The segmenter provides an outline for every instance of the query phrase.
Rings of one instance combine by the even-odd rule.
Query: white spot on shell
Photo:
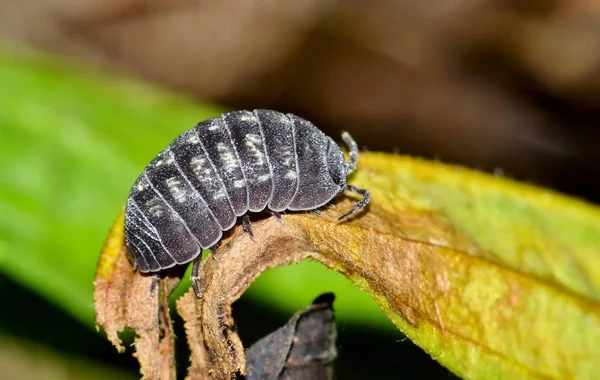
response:
[[[190,165],[193,172],[200,180],[203,176],[207,176],[210,175],[211,171],[209,166],[208,165],[208,160],[204,157],[198,156],[194,156],[190,161]]]
[[[161,202],[159,198],[155,197],[153,197],[153,198],[146,202],[146,207],[148,208],[148,212],[154,217],[156,218],[160,218],[164,213],[164,209]]]
[[[265,174],[261,175],[257,178],[258,183],[259,182],[264,182],[270,179],[271,177],[270,173]]]
[[[148,184],[144,177],[140,177],[136,186],[137,190],[141,192],[142,191],[146,190],[148,188]]]
[[[187,194],[185,189],[181,181],[175,177],[171,177],[166,180],[167,187],[173,197],[177,202],[181,203],[185,202],[187,198]]]
[[[221,188],[217,191],[215,193],[213,197],[214,200],[218,200],[223,199],[227,197],[227,194],[225,190]]]
[[[200,141],[199,136],[195,134],[191,134],[187,139],[188,143],[193,144],[198,144]]]
[[[250,133],[245,136],[245,144],[249,151],[250,156],[254,159],[253,166],[261,166],[265,164],[264,158],[264,154],[259,148],[262,144],[262,140],[260,135]]]
[[[239,120],[244,121],[249,121],[254,122],[257,120],[255,115],[253,113],[249,112],[244,112],[243,114],[239,115]]]
[[[280,153],[280,161],[284,166],[289,167],[293,166],[294,163],[295,165],[295,159],[293,149],[290,147],[282,147],[282,149]]]
[[[229,146],[221,142],[217,144],[217,150],[223,162],[223,168],[225,172],[231,172],[235,170],[238,166],[237,158],[235,154]]]
[[[247,146],[256,145],[261,143],[262,141],[260,135],[255,134],[251,133],[249,133],[245,135],[246,143]]]
[[[241,188],[245,186],[245,180],[243,179],[238,179],[233,182],[233,186],[236,188]]]
[[[285,113],[276,112],[276,114],[279,118],[279,121],[285,123],[289,123],[291,124],[292,122]]]
[[[296,179],[297,177],[297,173],[295,171],[291,170],[290,170],[285,174],[284,178],[289,179]]]

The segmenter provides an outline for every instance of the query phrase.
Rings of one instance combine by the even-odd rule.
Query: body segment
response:
[[[317,208],[327,203],[342,190],[339,184],[334,183],[329,173],[327,154],[332,143],[339,152],[339,147],[330,138],[324,134],[311,123],[294,115],[289,115],[294,125],[294,139],[296,143],[296,150],[298,170],[298,189],[292,201],[287,208],[291,210],[308,210]]]
[[[224,114],[224,119],[230,132],[233,143],[238,155],[241,166],[246,182],[248,197],[248,210],[255,212],[262,211],[267,205],[270,199],[272,191],[272,174],[268,157],[266,152],[260,120],[253,112],[247,111],[237,111]]]
[[[247,184],[245,176],[242,170],[238,154],[234,146],[228,126],[226,125],[223,117],[219,117],[201,123],[195,127],[200,139],[208,154],[209,158],[216,169],[219,176],[224,184],[232,206],[236,216],[240,216],[244,214],[248,211],[248,203]]]
[[[298,179],[297,158],[294,137],[294,124],[287,115],[278,112],[267,110],[257,110],[255,113],[261,121],[261,127],[264,136],[266,149],[269,158],[273,176],[273,189],[268,206],[270,210],[278,212],[286,210],[288,206],[291,202],[298,189]]]

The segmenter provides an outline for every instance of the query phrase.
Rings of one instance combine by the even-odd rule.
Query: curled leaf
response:
[[[96,323],[103,328],[112,344],[122,353],[125,349],[117,333],[131,327],[135,332],[135,355],[140,363],[142,376],[146,379],[175,379],[174,336],[172,322],[169,315],[168,296],[179,281],[179,277],[165,276],[161,279],[154,276],[143,276],[134,270],[128,260],[123,239],[123,219],[121,215],[114,225],[110,233],[99,261],[95,284],[94,298],[96,309]]]
[[[216,252],[204,262],[201,275],[202,298],[197,298],[191,290],[177,302],[178,309],[185,322],[185,327],[191,352],[190,378],[201,379],[209,374],[216,378],[228,379],[237,373],[246,373],[244,348],[235,330],[235,324],[232,317],[231,306],[243,293],[256,277],[265,270],[271,267],[288,264],[305,258],[308,247],[302,239],[294,236],[294,232],[302,233],[291,224],[275,222],[269,220],[253,225],[254,238],[236,229],[232,235],[224,240]],[[292,233],[282,233],[281,228],[294,228]]]
[[[597,344],[600,339],[600,264],[600,212],[591,206],[534,188],[456,168],[387,155],[362,154],[361,167],[354,182],[372,191],[373,201],[367,212],[347,223],[337,224],[337,217],[351,206],[351,199],[342,198],[317,216],[311,213],[291,213],[278,220],[271,218],[254,223],[254,240],[236,229],[203,264],[201,281],[205,297],[198,299],[190,292],[178,301],[178,309],[186,322],[185,326],[192,353],[190,375],[192,379],[212,378],[228,379],[239,373],[247,373],[246,358],[231,315],[231,305],[260,273],[268,268],[308,259],[316,260],[345,275],[374,297],[400,330],[442,364],[464,378],[534,379],[595,378],[600,351]]]

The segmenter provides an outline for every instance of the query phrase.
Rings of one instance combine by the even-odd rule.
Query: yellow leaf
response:
[[[364,153],[352,182],[372,191],[372,203],[367,212],[347,223],[337,224],[335,218],[352,205],[350,198],[340,199],[319,216],[308,213],[288,213],[281,223],[271,218],[254,224],[255,241],[236,231],[204,266],[202,276],[206,297],[197,300],[188,293],[178,306],[186,321],[186,330],[193,335],[192,367],[205,368],[193,359],[219,358],[209,363],[214,373],[226,377],[237,371],[244,371],[244,356],[230,314],[231,305],[260,273],[270,267],[309,258],[315,259],[344,274],[374,297],[400,330],[451,371],[467,379],[594,379],[597,375],[600,350],[600,210],[594,206],[534,187],[460,168],[404,157],[374,153]],[[122,228],[115,226],[102,255],[108,257],[125,253],[115,242],[122,242]],[[102,263],[99,276],[112,272]]]

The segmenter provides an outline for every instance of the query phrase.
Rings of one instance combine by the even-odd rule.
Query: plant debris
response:
[[[247,373],[246,380],[302,380],[306,379],[317,380],[332,379],[332,370],[328,365],[338,356],[335,346],[336,332],[332,306],[334,298],[332,292],[318,296],[310,307],[297,313],[282,327],[257,342],[246,351],[247,361]]]
[[[175,366],[173,325],[169,313],[168,296],[178,283],[180,278],[167,275],[160,278],[156,276],[144,276],[135,271],[128,260],[122,234],[123,220],[120,219],[114,226],[106,245],[114,250],[107,249],[108,254],[101,256],[96,277],[94,295],[98,325],[102,326],[112,344],[122,353],[125,349],[117,333],[131,327],[135,332],[135,355],[140,363],[142,377],[148,379],[176,379]]]

